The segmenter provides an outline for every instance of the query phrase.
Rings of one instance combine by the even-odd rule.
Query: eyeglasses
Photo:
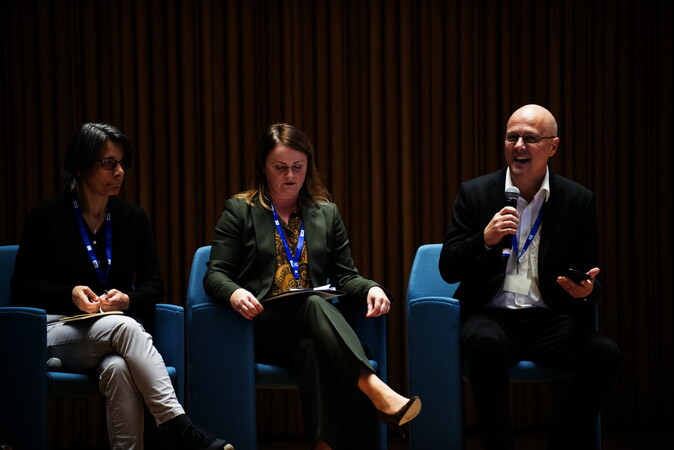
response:
[[[116,169],[117,165],[120,164],[123,170],[126,166],[126,162],[122,157],[122,159],[118,161],[113,158],[105,158],[107,159],[96,160],[95,162],[101,163],[102,166],[104,170],[108,171],[112,171]]]
[[[526,134],[521,136],[515,133],[506,133],[505,138],[506,142],[511,143],[517,143],[521,137],[525,144],[535,144],[539,143],[542,139],[553,139],[558,136],[553,136],[543,137],[533,134]]]

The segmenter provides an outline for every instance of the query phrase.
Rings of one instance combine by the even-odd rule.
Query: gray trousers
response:
[[[153,345],[152,338],[137,321],[130,317],[121,315],[112,315],[67,323],[55,322],[60,316],[50,316],[47,331],[48,357],[57,357],[63,362],[63,370],[74,372],[90,372],[96,370],[99,376],[99,388],[106,401],[107,427],[111,449],[143,449],[144,402],[159,425],[185,412],[177,399],[162,357]]]

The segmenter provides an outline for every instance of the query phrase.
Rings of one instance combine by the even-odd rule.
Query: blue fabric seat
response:
[[[296,389],[295,377],[291,368],[255,362],[253,323],[244,319],[226,303],[214,303],[206,294],[203,287],[203,280],[210,255],[210,246],[203,246],[195,252],[189,280],[186,306],[187,328],[187,339],[188,411],[193,420],[209,430],[233,443],[237,448],[250,449],[257,448],[256,403],[256,389]],[[362,302],[341,302],[340,309],[356,332],[364,346],[370,350],[372,361],[380,378],[386,381],[386,318],[365,319],[366,305]],[[351,431],[363,428],[362,419],[355,410],[355,414],[343,415],[339,426],[341,432],[337,447],[348,448],[359,448],[357,441],[365,437]],[[377,421],[375,413],[365,417],[368,440],[376,443],[368,448],[387,449],[386,428]]]
[[[453,296],[459,284],[448,284],[441,277],[438,266],[442,244],[430,244],[419,247],[412,265],[408,286],[407,300],[409,385],[411,391],[423,398],[424,412],[411,423],[410,440],[410,449],[426,450],[435,448],[464,449],[462,382],[464,375],[463,365],[460,353],[460,303]],[[567,380],[571,377],[571,373],[529,361],[520,361],[508,368],[510,382],[529,382]],[[597,450],[601,447],[600,420],[598,417],[595,436]],[[596,327],[596,308],[593,319]]]
[[[47,449],[47,395],[66,396],[100,396],[97,373],[88,374],[49,371],[47,367],[46,314],[44,310],[35,308],[11,306],[11,293],[10,282],[18,249],[18,245],[0,246],[0,360],[2,364],[0,371],[0,440],[16,449]],[[184,403],[184,311],[183,307],[167,304],[158,304],[155,310],[155,322],[154,344],[164,359],[179,400]]]

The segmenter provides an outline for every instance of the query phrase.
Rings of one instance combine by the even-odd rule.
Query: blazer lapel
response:
[[[260,295],[266,295],[266,293],[271,286],[275,272],[276,262],[275,235],[275,227],[271,213],[257,204],[252,207],[252,218],[255,235],[259,273],[262,274]]]
[[[490,190],[489,203],[487,211],[487,222],[489,222],[493,216],[505,206],[504,185],[505,187],[505,171],[501,171],[503,172],[493,179],[490,186],[489,185]]]
[[[557,187],[556,179],[554,174],[550,173],[550,195],[549,199],[544,206],[544,210],[541,227],[541,235],[539,251],[539,274],[540,272],[540,268],[543,264],[557,227],[560,221],[560,206],[558,201],[561,197],[559,192],[556,191]]]
[[[326,258],[327,241],[326,240],[326,227],[324,215],[319,206],[310,206],[304,205],[302,208],[302,217],[305,228],[305,242],[312,283],[316,286],[323,284],[326,277],[324,270]]]

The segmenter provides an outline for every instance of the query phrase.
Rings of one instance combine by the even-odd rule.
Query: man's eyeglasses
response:
[[[557,137],[555,136],[542,137],[534,134],[526,134],[521,136],[515,133],[506,133],[505,138],[506,142],[511,143],[517,143],[521,137],[525,144],[535,144],[539,143],[542,139],[553,139]]]
[[[123,170],[125,168],[126,164],[124,159],[118,160],[120,161],[113,159],[115,158],[105,158],[107,159],[96,160],[96,162],[100,163],[102,166],[104,170],[111,171],[115,170],[118,164],[120,164]]]

